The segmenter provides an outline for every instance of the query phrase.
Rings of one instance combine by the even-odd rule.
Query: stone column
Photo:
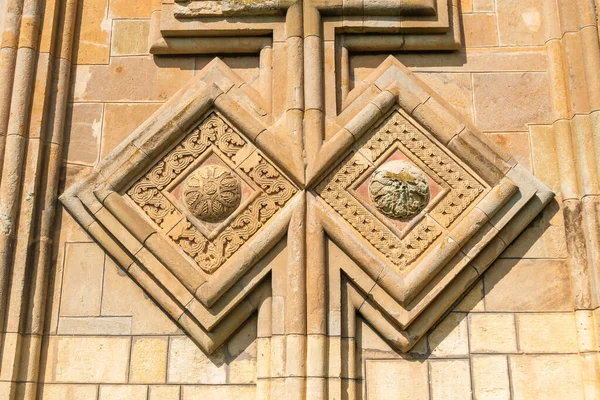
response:
[[[583,365],[585,396],[590,399],[597,398],[600,394],[597,378],[600,370],[596,329],[600,320],[598,309],[600,299],[600,181],[599,177],[600,155],[600,124],[598,119],[600,108],[600,49],[598,39],[598,25],[594,0],[565,1],[559,0],[555,11],[548,10],[547,16],[553,16],[554,20],[548,26],[546,46],[552,84],[555,120],[552,126],[554,145],[560,179],[558,190],[563,203],[567,244],[570,256],[571,276],[579,341],[579,351]]]
[[[36,397],[40,352],[43,330],[48,271],[51,262],[52,242],[60,167],[62,158],[62,138],[70,73],[73,33],[76,17],[77,0],[61,1],[26,0],[7,3],[7,18],[4,27],[2,49],[3,60],[0,66],[5,84],[0,90],[0,134],[0,152],[4,153],[0,186],[1,231],[0,236],[0,311],[3,345],[1,357],[0,390],[3,398],[32,399]]]

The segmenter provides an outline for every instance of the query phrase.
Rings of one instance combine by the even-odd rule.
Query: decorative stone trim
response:
[[[273,140],[260,144],[255,138],[271,135],[260,123],[256,99],[237,93],[235,87],[227,83],[228,77],[234,75],[223,63],[217,61],[208,66],[210,79],[223,87],[224,91],[201,75],[185,87],[100,164],[94,174],[72,186],[60,199],[77,220],[120,264],[128,273],[205,351],[212,352],[256,309],[258,302],[251,300],[258,295],[249,292],[268,274],[267,270],[252,271],[255,265],[286,233],[289,222],[298,205],[296,184],[274,165],[270,158],[283,156],[270,146]],[[231,170],[248,180],[258,192],[236,217],[225,220],[219,234],[213,238],[207,237],[193,226],[163,192],[194,170],[209,152],[230,166]],[[216,312],[210,309],[226,292],[230,302]],[[234,286],[240,277],[248,273],[256,277],[245,287]],[[251,105],[250,111],[230,98],[231,94]],[[239,307],[239,301],[249,302],[249,306]],[[276,163],[289,166],[289,161]]]

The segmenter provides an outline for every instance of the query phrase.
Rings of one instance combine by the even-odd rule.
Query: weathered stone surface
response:
[[[75,34],[75,58],[77,64],[108,64],[110,52],[110,28],[111,22],[108,18],[108,0],[85,0],[78,4],[81,11],[81,19]]]
[[[500,400],[511,399],[508,363],[507,357],[501,355],[497,356],[477,355],[471,358],[471,366],[473,386],[473,393],[476,399]]]
[[[148,400],[180,400],[180,396],[181,388],[178,386],[149,386],[149,396]]]
[[[256,398],[256,390],[254,386],[238,386],[234,385],[224,386],[214,385],[196,386],[186,385],[182,387],[182,400],[190,400],[206,398],[222,398],[230,396],[236,399],[243,400],[252,400]]]
[[[513,314],[470,314],[469,319],[470,350],[474,353],[513,353],[517,351],[517,342],[516,335],[515,318]]]
[[[431,399],[446,399],[451,400],[467,399],[471,397],[471,382],[469,360],[446,360],[444,361],[430,361],[430,368],[431,394]]]
[[[517,333],[519,345],[519,350],[526,353],[578,353],[577,337],[577,333],[575,325],[575,316],[571,313],[563,314],[553,313],[551,314],[516,314],[516,320],[518,329]]]
[[[515,355],[509,357],[512,386],[515,399],[523,399],[540,398],[557,400],[568,398],[583,399],[580,362],[577,356],[571,355]]]
[[[112,60],[110,65],[79,65],[74,72],[74,100],[79,101],[120,102],[153,101],[160,102],[167,100],[186,82],[193,76],[194,59],[190,58],[173,58],[153,59],[149,57],[117,57]],[[126,86],[110,85],[105,84],[113,81],[124,81],[128,82]]]
[[[161,103],[105,103],[104,113],[102,143],[101,157],[104,157],[112,151],[144,121],[148,118],[160,107]]]
[[[66,251],[62,282],[62,298],[60,310],[60,315],[65,316],[99,316],[100,314],[104,268],[104,253],[100,247],[92,243],[72,243],[67,246]]]
[[[160,383],[165,381],[166,377],[167,354],[168,338],[163,338],[139,337],[133,339],[129,375],[129,382],[134,383]]]
[[[113,386],[101,385],[99,392],[99,400],[143,400],[147,399],[148,387],[143,385],[137,386]]]
[[[148,45],[149,21],[123,20],[115,20],[113,25],[111,51],[111,55],[116,56],[127,56],[148,54]]]
[[[152,11],[160,9],[160,0],[141,0],[133,2],[126,0],[109,0],[109,11],[110,15],[113,19],[120,18],[150,18]]]
[[[531,155],[530,137],[528,133],[491,133],[487,135],[497,144],[503,148],[514,157],[517,162],[529,170],[533,171]]]
[[[486,311],[569,311],[573,309],[567,262],[560,260],[525,260],[498,260],[488,271],[484,277]]]
[[[465,36],[465,45],[468,47],[477,47],[498,46],[498,36],[496,22],[496,15],[494,14],[474,13],[476,14],[468,14],[463,16],[463,20]]]
[[[169,349],[169,361],[167,375],[167,383],[206,384],[226,384],[226,368],[224,356],[220,351],[213,356],[207,357],[188,337],[175,337],[170,340]]]
[[[598,124],[600,105],[598,23],[593,1],[497,0],[260,1],[98,0],[65,1],[0,1],[0,322],[0,398],[52,400],[341,399],[600,399],[598,364],[599,343],[600,190]],[[206,202],[185,201],[190,175],[208,165],[224,168],[239,182],[239,198],[215,218],[206,218]],[[406,163],[422,172],[420,194],[417,186],[396,174],[395,182],[386,182],[387,200],[369,194],[369,185],[383,182],[373,174],[394,163]],[[209,200],[222,205],[230,190],[222,190]]]
[[[429,336],[428,338],[431,355],[437,357],[466,357],[469,353],[467,319],[467,315],[462,313],[450,313]]]
[[[61,384],[45,384],[40,392],[43,399],[48,400],[97,400],[98,394],[98,387],[94,385]]]
[[[58,334],[67,335],[127,335],[132,333],[132,324],[131,317],[62,317],[59,319],[58,330]]]
[[[366,366],[366,380],[374,383],[367,386],[367,397],[379,400],[387,399],[391,397],[402,400],[415,399],[424,399],[428,398],[429,389],[428,380],[428,368],[427,363],[422,361],[386,360],[368,360]]]
[[[125,315],[132,316],[131,321],[131,334],[138,335],[171,334],[178,332],[178,328],[175,325],[143,292],[111,259],[107,259],[105,270],[102,303],[102,314],[108,316],[121,316]]]
[[[509,0],[507,1],[498,2],[497,6],[498,10],[498,27],[500,40],[500,44],[504,46],[517,45],[517,46],[540,45],[544,43],[546,30],[544,25],[549,23],[549,18],[544,18],[544,0],[529,0],[523,1]]]
[[[61,336],[52,337],[49,344],[46,375],[46,381],[50,382],[81,383],[126,383],[131,339],[127,337],[104,338],[100,337],[76,337]]]
[[[98,160],[99,147],[102,134],[103,104],[73,104],[69,109],[67,119],[68,123],[66,128],[68,132],[67,139],[67,150],[65,153],[65,160],[68,162],[93,166]]]
[[[478,127],[487,131],[522,131],[526,129],[526,124],[535,123],[547,123],[552,122],[550,98],[550,87],[547,73],[497,73],[475,74],[473,78],[474,90],[474,104],[476,117],[475,121]]]

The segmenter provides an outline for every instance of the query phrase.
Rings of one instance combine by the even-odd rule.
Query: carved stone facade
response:
[[[315,399],[600,399],[600,123],[600,47],[597,0],[215,0],[0,0],[0,322],[0,399],[72,400]]]

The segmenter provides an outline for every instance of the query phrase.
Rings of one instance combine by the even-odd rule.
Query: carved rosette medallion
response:
[[[231,127],[219,114],[212,113],[185,137],[182,142],[167,154],[149,171],[130,187],[127,193],[169,239],[208,273],[213,273],[222,265],[274,216],[293,196],[297,191],[293,184],[279,172],[269,160]],[[183,199],[192,214],[207,222],[218,222],[238,211],[237,215],[214,237],[208,237],[199,230],[195,226],[164,193],[180,175],[185,174],[197,159],[211,151],[254,185],[259,194],[238,210],[241,198],[241,188],[238,178],[225,167],[214,165],[203,167],[189,174],[183,186]],[[199,196],[192,195],[195,190]]]
[[[241,200],[241,185],[239,179],[226,168],[218,165],[206,165],[191,174],[185,181],[183,185],[183,196],[186,206],[193,215],[202,220],[208,222],[217,222],[221,221],[233,213],[239,205]]]
[[[428,204],[430,197],[430,190],[428,181],[426,175],[419,169],[409,163],[402,161],[396,160],[384,164],[375,171],[371,178],[369,186],[369,195],[372,201],[380,212],[389,217],[397,219],[409,219],[419,214]]]
[[[402,271],[428,249],[442,234],[444,229],[448,229],[486,190],[485,185],[469,173],[400,112],[393,112],[368,136],[359,143],[357,150],[350,153],[317,187],[317,194],[348,222],[371,244]],[[405,235],[399,235],[394,232],[359,200],[355,194],[355,189],[360,185],[365,174],[371,176],[369,195],[377,210],[383,214],[395,218],[415,216],[425,209],[429,201],[429,186],[423,172],[407,162],[385,161],[395,149],[399,151],[413,162],[428,169],[431,178],[446,189],[444,196],[438,198],[421,219],[417,219]],[[416,184],[406,202],[402,203],[403,190],[395,191],[384,171],[397,173],[410,170],[405,165],[411,166]],[[394,208],[394,197],[398,198],[400,205]]]

